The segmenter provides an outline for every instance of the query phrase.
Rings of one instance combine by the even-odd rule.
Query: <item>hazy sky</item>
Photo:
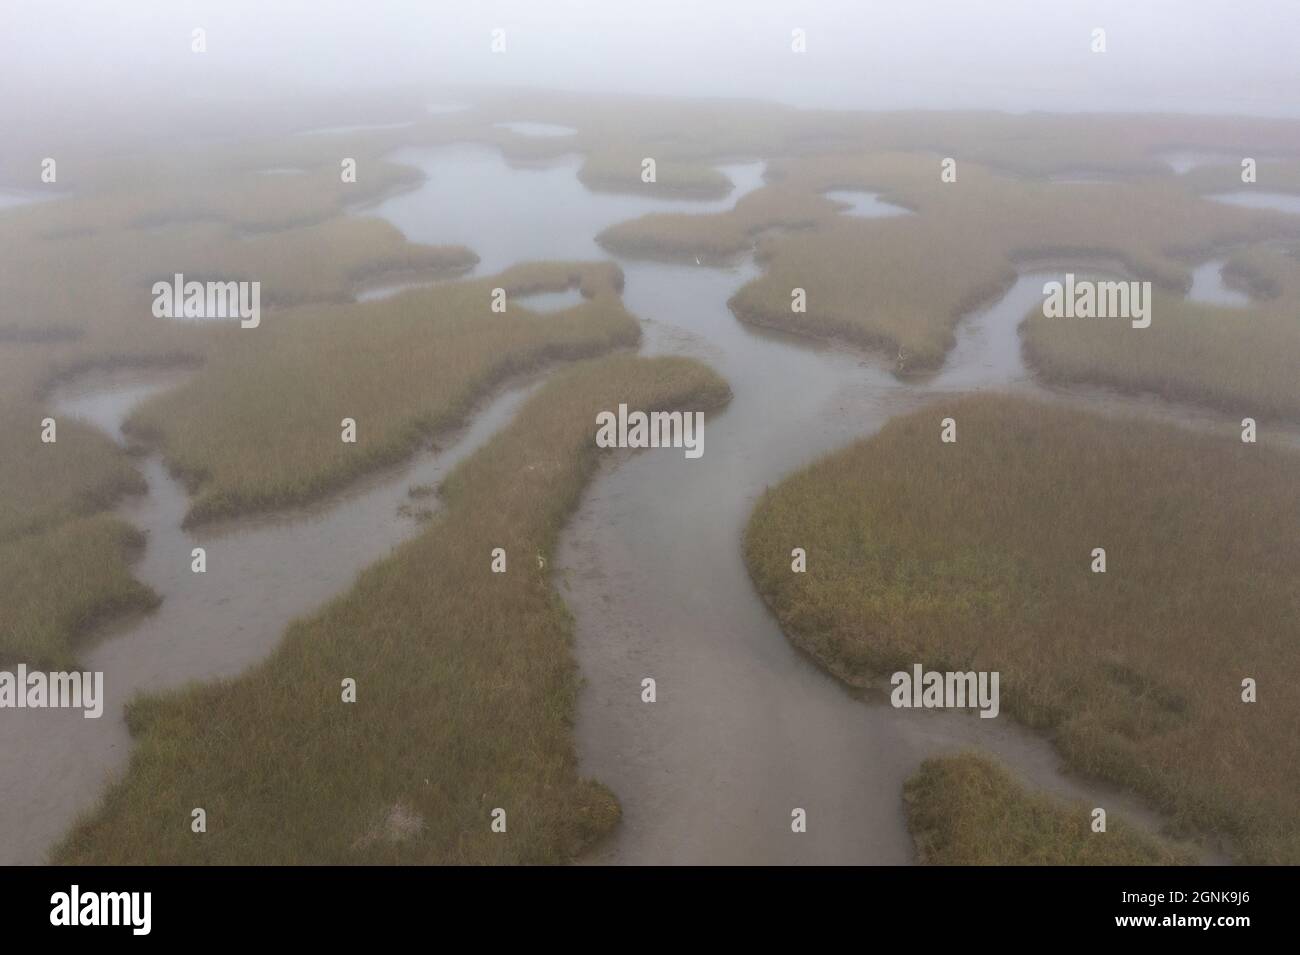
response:
[[[834,108],[983,107],[1010,109],[1164,110],[1300,115],[1300,0],[714,0],[5,0],[0,43],[0,95],[38,97],[51,93],[120,101],[143,90],[181,95],[236,89],[266,91],[281,87],[358,87],[395,84],[495,84],[693,95],[750,96]],[[190,51],[191,29],[207,30],[208,53],[198,56]],[[1108,52],[1094,55],[1089,49],[1094,26],[1106,29]],[[791,29],[807,30],[807,54],[791,54]],[[505,29],[507,53],[490,52],[490,31]]]

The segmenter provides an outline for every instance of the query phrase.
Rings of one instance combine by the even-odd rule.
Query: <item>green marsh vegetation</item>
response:
[[[1134,336],[1106,323],[1033,322],[1026,330],[1030,357],[1049,381],[1085,381],[1292,418],[1300,416],[1300,384],[1293,373],[1300,344],[1294,319],[1300,299],[1288,291],[1240,312],[1183,301],[1191,262],[1216,252],[1295,239],[1300,221],[1284,213],[1227,206],[1204,197],[1245,188],[1300,191],[1299,163],[1261,160],[1258,185],[1242,186],[1240,165],[1210,164],[1176,177],[1158,155],[1190,143],[1240,155],[1300,153],[1300,123],[1212,118],[1017,117],[945,114],[850,118],[808,114],[795,119],[776,113],[759,154],[770,159],[766,187],[741,198],[734,210],[706,215],[656,213],[609,227],[599,240],[619,255],[717,263],[754,251],[764,272],[737,293],[731,305],[739,320],[905,355],[906,372],[924,372],[942,365],[960,317],[1008,287],[1021,263],[1047,258],[1064,266],[1103,257],[1118,259],[1135,278],[1152,281],[1159,298],[1154,326]],[[874,220],[845,216],[823,194],[834,189],[868,190],[914,214]],[[957,159],[957,182],[941,182],[938,163],[945,155]],[[1049,177],[1083,172],[1104,180],[1085,183],[1055,182]],[[791,292],[806,289],[807,312],[792,310]],[[1280,263],[1296,274],[1294,258]]]
[[[177,390],[150,400],[127,423],[131,431],[161,445],[170,465],[190,483],[193,494],[190,522],[301,503],[343,485],[360,474],[403,459],[433,435],[459,424],[481,396],[507,377],[536,369],[547,362],[585,357],[638,341],[639,327],[620,301],[621,274],[616,266],[548,263],[518,267],[498,276],[415,289],[380,301],[282,311],[254,331],[230,327],[223,348],[213,350],[204,369]],[[553,291],[576,285],[588,296],[582,304],[554,315],[537,316],[509,299],[534,291]],[[344,417],[357,422],[356,442],[348,445],[339,438]],[[506,312],[492,313],[492,289],[506,289]]]
[[[629,169],[640,170],[644,158],[655,158],[655,183],[641,183],[643,191],[666,198],[718,199],[726,196],[733,187],[727,176],[706,162],[669,159],[660,163],[657,157],[666,154],[671,155],[673,150],[661,144],[645,144],[641,151],[611,149],[607,146],[585,160],[577,178],[591,191],[629,192],[629,185],[627,173]]]
[[[82,863],[545,863],[565,861],[609,830],[618,818],[618,805],[606,788],[577,776],[571,728],[577,679],[570,653],[571,620],[545,569],[555,538],[600,459],[591,437],[596,413],[624,402],[642,408],[717,408],[730,396],[725,382],[699,363],[679,358],[642,359],[624,353],[559,371],[527,404],[512,423],[450,475],[441,487],[442,507],[419,535],[362,574],[355,586],[314,616],[292,626],[275,655],[237,679],[137,701],[128,714],[137,741],[129,772],[56,851],[55,861]],[[189,830],[189,806],[206,808],[209,830],[199,837]],[[492,833],[490,813],[499,806],[507,811],[507,833]],[[507,551],[506,573],[491,572],[491,552],[497,546]],[[341,703],[341,680],[356,679],[357,703]]]
[[[1134,420],[1111,419],[993,394],[947,401],[889,422],[879,434],[825,457],[762,497],[748,525],[743,551],[756,585],[792,639],[849,683],[874,684],[919,661],[930,669],[1000,671],[1003,714],[1049,734],[1070,767],[1138,792],[1168,816],[1178,832],[1221,834],[1242,862],[1287,863],[1300,859],[1300,815],[1293,795],[1300,786],[1300,704],[1291,689],[1300,678],[1300,655],[1293,637],[1300,620],[1295,568],[1299,566],[1300,462],[1294,453],[1241,442],[1237,432],[1217,437]],[[940,443],[940,419],[956,419],[958,442]],[[791,573],[793,547],[807,548],[807,573]],[[1242,680],[1259,681],[1259,703],[1242,702]],[[1092,548],[1106,548],[1107,573],[1092,573]]]
[[[477,397],[506,375],[636,342],[636,322],[621,308],[616,268],[548,262],[360,304],[352,299],[359,285],[396,273],[452,280],[477,260],[469,248],[413,245],[385,222],[343,212],[417,183],[413,171],[383,158],[398,146],[484,142],[522,165],[580,152],[589,187],[645,195],[640,159],[656,158],[660,194],[718,196],[728,191],[716,164],[751,157],[769,160],[769,184],[721,215],[651,216],[610,229],[601,240],[617,253],[721,260],[757,247],[766,272],[734,301],[741,319],[908,353],[917,371],[940,364],[959,315],[1009,282],[1018,256],[1048,252],[1114,253],[1174,298],[1186,281],[1187,255],[1222,244],[1252,243],[1231,264],[1273,290],[1279,316],[1295,301],[1293,261],[1264,242],[1294,234],[1293,220],[1198,199],[1221,188],[1206,172],[1178,181],[1154,154],[1187,143],[1300,155],[1300,125],[1257,120],[801,112],[762,104],[477,96],[473,109],[383,130],[289,135],[142,155],[61,152],[61,179],[76,197],[0,213],[0,576],[0,657],[66,663],[79,633],[106,614],[147,607],[154,598],[129,575],[134,532],[101,512],[143,485],[128,451],[91,427],[60,419],[57,445],[38,441],[55,384],[86,369],[118,365],[198,368],[190,383],[143,406],[130,423],[135,440],[155,442],[195,491],[192,521],[300,502],[404,455],[464,416]],[[567,722],[574,690],[563,609],[526,554],[543,553],[590,465],[580,449],[533,480],[531,467],[549,454],[514,426],[448,484],[448,507],[409,545],[320,614],[292,629],[280,653],[240,680],[137,703],[131,716],[142,742],[130,775],[66,844],[60,858],[90,860],[557,860],[606,830],[617,812],[607,791],[575,779]],[[1239,837],[1246,858],[1295,858],[1294,833],[1268,850],[1275,795],[1295,780],[1270,767],[1234,795],[1221,767],[1189,784],[1180,774],[1188,731],[1140,689],[1149,673],[1127,662],[1106,681],[1095,672],[1052,714],[1040,701],[1029,722],[1055,726],[1083,768],[1124,778],[1175,807],[1191,827],[1217,825]],[[617,358],[574,373],[546,391],[546,415],[587,415],[596,396],[612,405],[611,380],[630,384],[647,402],[721,393],[720,383],[695,366]],[[1271,394],[1278,411],[1294,405],[1295,382],[1280,377],[1296,340],[1283,322],[1252,322],[1246,344],[1211,337],[1210,322],[1188,321],[1190,348],[1226,358],[1219,394]],[[188,277],[260,280],[267,312],[258,330],[154,318],[149,287],[179,271]],[[488,292],[500,284],[516,295],[580,285],[588,300],[559,315],[491,314]],[[915,214],[888,220],[851,220],[820,194],[839,187],[873,190]],[[217,838],[198,847],[173,807],[190,801],[190,781],[222,794],[206,803]],[[1116,380],[1121,358],[1081,339],[1061,376]],[[512,561],[506,593],[483,589],[488,535],[507,541]],[[484,804],[466,802],[469,792],[504,792],[513,836],[489,841]],[[344,666],[377,705],[349,724],[337,691]],[[519,118],[575,127],[573,137],[526,137],[494,125]],[[1085,188],[1046,182],[1050,174],[1083,167],[1124,181]],[[1189,366],[1176,387],[1203,397],[1216,360]],[[831,624],[845,593],[829,590],[800,607]],[[0,166],[31,172],[44,152],[11,151]],[[1173,638],[1183,689],[1203,677]],[[299,110],[303,128],[341,124],[335,112]],[[939,157],[958,158],[958,184],[939,183]],[[357,122],[406,118],[370,106],[350,114]],[[791,315],[789,290],[808,288],[809,313]],[[341,417],[358,420],[358,446],[339,442]],[[358,182],[340,183],[339,157],[357,158]],[[439,761],[456,769],[445,779],[411,773]],[[1125,377],[1149,385],[1158,354]],[[972,570],[977,602],[998,591]],[[1172,739],[1140,735],[1173,720]],[[412,734],[399,713],[426,713]],[[577,434],[544,432],[565,449]],[[502,476],[531,454],[513,484]],[[426,698],[430,673],[443,693]]]
[[[76,656],[75,638],[106,616],[154,608],[158,597],[131,575],[127,564],[144,544],[143,536],[129,524],[104,514],[56,522],[47,532],[31,534],[0,542],[0,601],[4,639],[0,641],[0,667],[26,663],[30,668],[61,669],[73,667]]]
[[[1045,318],[1040,309],[1029,313],[1022,330],[1026,358],[1047,381],[1101,383],[1129,391],[1153,392],[1165,398],[1212,405],[1243,416],[1291,420],[1300,419],[1300,308],[1300,298],[1287,282],[1287,293],[1242,309],[1192,302],[1175,292],[1153,288],[1151,327],[1132,331],[1122,322]],[[1291,264],[1300,273],[1300,262]]]
[[[628,191],[641,191],[639,159],[645,157],[712,164],[744,158],[787,158],[833,156],[853,159],[876,153],[921,152],[934,157],[953,156],[996,171],[1009,179],[1044,180],[1051,175],[1085,170],[1115,178],[1174,177],[1162,154],[1178,150],[1204,150],[1226,155],[1300,157],[1300,123],[1277,119],[1162,115],[1015,114],[969,111],[858,112],[805,110],[757,101],[692,99],[678,100],[629,96],[512,92],[475,95],[475,112],[458,115],[456,135],[499,136],[507,148],[523,148],[555,155],[574,150],[593,157],[609,144],[638,160],[621,174]],[[523,118],[577,129],[572,137],[520,137],[490,128],[488,122]]]
[[[156,170],[160,187],[145,170],[123,180],[116,190],[9,210],[0,218],[0,288],[6,304],[0,347],[0,540],[6,591],[23,585],[21,599],[5,600],[0,611],[0,658],[24,652],[66,662],[74,637],[107,615],[145,604],[144,594],[126,570],[125,526],[83,522],[145,486],[126,449],[93,427],[55,413],[51,398],[60,382],[85,370],[116,367],[196,367],[238,348],[236,328],[155,318],[151,310],[153,282],[183,271],[191,278],[249,279],[263,282],[268,307],[350,301],[355,285],[365,277],[399,269],[451,275],[476,260],[468,249],[413,246],[382,220],[336,217],[338,197],[327,190],[316,195],[314,213],[306,216],[301,204],[309,193],[296,193],[277,205],[276,194],[259,189],[263,176],[246,175],[249,192],[241,197],[232,174],[213,180],[198,170],[185,182],[166,168]],[[201,215],[197,221],[178,219],[146,228],[139,224],[182,194],[189,197],[183,213]],[[77,528],[84,529],[85,564],[72,567],[63,562]],[[309,224],[280,233],[260,233],[256,229],[304,217]],[[42,443],[42,421],[49,416],[57,421],[57,441]],[[33,576],[22,569],[24,564],[57,566],[61,572]],[[377,181],[392,185],[378,169]],[[225,221],[209,218],[216,208]]]
[[[156,601],[128,572],[139,535],[102,511],[143,485],[129,451],[89,426],[60,418],[58,443],[41,445],[38,427],[58,383],[85,370],[117,365],[195,368],[192,380],[142,407],[127,429],[133,443],[158,447],[195,488],[193,520],[303,501],[408,453],[465,416],[479,397],[510,375],[636,343],[640,330],[620,302],[622,274],[614,264],[531,263],[479,280],[454,279],[475,257],[469,249],[414,246],[381,220],[340,216],[345,199],[326,184],[336,174],[318,137],[304,135],[275,150],[231,151],[229,168],[139,173],[139,193],[105,191],[17,212],[0,223],[6,255],[0,278],[15,307],[0,339],[4,419],[24,453],[3,459],[8,536],[0,544],[7,660],[70,664],[78,636],[102,618]],[[617,820],[617,804],[602,786],[577,779],[569,726],[576,681],[568,650],[568,617],[537,565],[597,459],[590,438],[596,412],[626,401],[708,408],[727,399],[726,385],[704,367],[682,360],[643,362],[625,356],[580,371],[545,392],[548,404],[528,413],[448,485],[446,511],[432,514],[411,548],[365,573],[355,590],[290,631],[280,653],[242,679],[133,704],[130,721],[142,740],[131,773],[95,818],[74,834],[61,857],[257,861],[557,861],[570,857]],[[258,329],[153,317],[151,283],[179,271],[188,277],[261,280],[266,310]],[[217,838],[197,857],[186,817],[173,833],[159,815],[196,774],[229,773],[208,809]],[[350,730],[336,720],[341,676],[329,673],[326,711],[302,710],[299,688],[346,659],[363,703],[385,701]],[[351,766],[340,783],[329,758],[270,796],[251,779],[261,771],[269,787],[302,759],[298,731],[268,734],[264,716],[281,707],[287,721]],[[374,302],[352,301],[358,285],[393,271],[454,280]],[[584,303],[559,313],[533,314],[516,297],[573,287],[582,290]],[[379,172],[380,187],[355,194],[361,199],[410,185],[400,168],[361,161],[361,177]],[[480,794],[495,792],[510,814],[509,836],[493,836]],[[191,734],[202,725],[234,746],[221,757]],[[283,748],[249,760],[246,742],[270,736]],[[487,574],[494,546],[508,549],[510,574]],[[358,420],[357,446],[338,440],[344,415]],[[491,291],[500,285],[509,293],[506,314],[491,312]],[[215,758],[206,771],[190,765],[202,750]],[[307,168],[307,173],[262,174],[261,168]],[[227,706],[245,714],[241,727],[229,722]],[[303,828],[285,827],[289,814],[302,816]],[[262,700],[249,710],[243,692]]]
[[[660,160],[660,186],[695,190],[690,177],[702,176],[710,189],[725,187],[712,167],[700,164],[717,148],[740,154],[757,148],[780,123],[756,105],[721,123],[728,110],[719,105],[686,109],[670,102],[646,100],[633,109],[614,97],[594,104],[581,96],[534,100],[486,96],[470,111],[422,116],[418,96],[346,97],[338,103],[302,98],[286,113],[273,109],[256,121],[262,138],[145,150],[94,148],[75,139],[60,145],[59,190],[74,196],[0,213],[0,288],[7,306],[0,320],[0,441],[15,452],[0,459],[0,541],[108,507],[120,494],[142,487],[131,463],[113,441],[73,421],[61,421],[58,445],[41,445],[37,439],[53,385],[86,369],[107,366],[225,366],[256,351],[227,329],[210,323],[161,321],[150,314],[151,284],[180,272],[189,278],[261,281],[263,307],[278,310],[255,335],[281,322],[293,328],[312,321],[316,308],[340,329],[350,308],[356,309],[358,339],[372,314],[391,345],[402,326],[410,335],[429,332],[413,315],[433,299],[358,307],[351,300],[359,285],[393,275],[451,278],[477,260],[471,249],[414,245],[384,221],[343,211],[417,184],[419,173],[383,158],[398,146],[479,142],[499,147],[514,161],[529,162],[581,150],[596,167],[612,168],[595,146],[611,142],[635,155],[657,143],[676,142]],[[557,328],[557,352],[575,349],[574,337],[592,332],[590,354],[599,339],[627,344],[630,321],[602,293],[575,315],[522,332],[532,362],[545,328]],[[527,137],[495,127],[522,110],[528,118],[578,127],[577,137]],[[15,182],[41,166],[42,144],[15,142],[0,164]],[[300,129],[413,119],[409,126],[351,132],[283,133],[283,114],[298,117]],[[340,181],[340,156],[357,159],[357,182]],[[559,266],[536,290],[552,288],[569,267]],[[639,162],[628,171],[628,189],[639,188]],[[184,451],[187,463],[202,467],[202,454]],[[210,368],[202,385],[219,391]],[[231,388],[231,414],[243,413]]]
[[[1256,297],[1247,308],[1234,308],[1194,302],[1163,289],[1155,289],[1152,325],[1138,334],[1128,334],[1111,323],[1064,322],[1047,319],[1039,312],[1029,314],[1022,330],[1027,357],[1047,380],[1100,382],[1129,390],[1153,391],[1165,397],[1211,404],[1245,416],[1290,420],[1300,419],[1300,282],[1300,246],[1291,240],[1247,244],[1229,254],[1223,272],[1226,282]]]
[[[954,341],[954,328],[964,314],[1009,286],[1020,262],[1048,256],[1063,263],[1110,255],[1163,292],[1160,308],[1169,335],[1187,343],[1183,352],[1159,359],[1167,341],[1151,342],[1160,335],[1116,335],[1113,327],[1052,325],[1043,335],[1062,339],[1052,352],[1083,363],[1076,376],[1097,380],[1134,379],[1155,388],[1178,376],[1212,398],[1221,390],[1206,362],[1185,363],[1186,352],[1206,352],[1226,356],[1225,378],[1260,360],[1284,367],[1297,346],[1293,330],[1256,311],[1227,333],[1187,317],[1177,303],[1188,282],[1187,260],[1200,251],[1298,234],[1300,223],[1285,214],[1225,206],[1192,195],[1169,176],[1080,185],[1011,177],[959,160],[957,182],[941,182],[939,156],[915,153],[879,153],[865,157],[819,156],[769,163],[770,186],[741,198],[734,210],[713,215],[655,214],[611,227],[600,238],[605,247],[622,254],[720,260],[755,249],[764,273],[737,292],[731,308],[742,321],[820,337],[830,337],[909,356],[908,371],[938,368]],[[875,219],[846,216],[823,193],[838,189],[869,190],[914,214]],[[1268,371],[1241,386],[1300,410],[1300,392]],[[1142,373],[1125,375],[1112,358],[1135,345],[1150,356]],[[1078,346],[1084,335],[1114,343],[1106,355]],[[792,289],[806,289],[807,311],[792,309]],[[1031,353],[1046,361],[1046,346]]]
[[[942,865],[1186,865],[1196,862],[1193,853],[1133,828],[1117,818],[1108,818],[1106,833],[1094,833],[1090,826],[1091,807],[1080,804],[1071,805],[1023,788],[1003,767],[975,753],[926,760],[904,788],[904,805],[920,863]]]
[[[1255,169],[1255,182],[1248,185],[1241,181],[1242,167],[1238,164],[1211,163],[1193,168],[1179,177],[1180,183],[1199,194],[1211,195],[1249,190],[1300,194],[1300,162],[1258,159]]]
[[[262,507],[330,490],[362,470],[396,459],[438,428],[455,424],[482,392],[510,373],[636,341],[637,326],[616,300],[621,276],[610,266],[537,265],[500,278],[511,294],[579,285],[590,301],[562,315],[529,320],[522,307],[493,317],[483,281],[364,304],[352,300],[359,286],[395,274],[451,279],[478,260],[469,248],[414,245],[383,220],[342,214],[345,209],[414,185],[418,172],[381,159],[404,135],[435,142],[456,136],[459,126],[428,126],[355,135],[283,135],[246,143],[134,153],[61,153],[60,189],[75,189],[75,197],[6,210],[0,217],[0,289],[6,305],[0,324],[0,543],[5,552],[6,586],[25,581],[24,600],[5,601],[0,612],[0,657],[41,649],[47,659],[64,659],[77,634],[118,610],[142,605],[140,587],[130,579],[119,534],[87,533],[84,544],[96,558],[78,577],[21,575],[17,564],[66,552],[69,523],[92,517],[145,486],[127,450],[95,428],[55,413],[52,398],[59,383],[92,368],[202,368],[188,390],[163,396],[133,434],[175,445],[173,465],[194,481],[214,475],[202,499],[210,514]],[[188,278],[260,281],[264,324],[252,331],[230,323],[159,319],[152,314],[152,285],[179,272]],[[357,408],[339,413],[313,447],[310,431],[320,411],[291,393],[295,382],[316,398],[328,384],[333,398],[351,397]],[[359,420],[358,453],[340,461],[339,423],[345,415]],[[230,447],[253,471],[222,485]],[[61,607],[32,643],[32,607]],[[341,182],[339,154],[357,157],[357,183]],[[291,462],[268,438],[315,449]],[[55,416],[59,438],[52,445],[41,442],[41,421]],[[219,450],[197,439],[202,428],[234,444]],[[288,467],[299,469],[296,483],[284,479]]]
[[[350,301],[357,282],[395,270],[453,274],[476,261],[469,249],[413,246],[386,222],[358,217],[325,218],[338,210],[338,190],[307,191],[286,201],[295,207],[314,195],[319,221],[281,232],[245,236],[244,231],[281,217],[275,194],[259,192],[264,177],[249,173],[238,180],[249,188],[245,194],[230,175],[214,180],[197,171],[193,181],[177,182],[165,167],[155,173],[166,185],[152,186],[150,171],[138,171],[136,188],[8,210],[0,219],[0,285],[6,301],[5,334],[0,341],[0,433],[23,453],[4,456],[0,479],[15,513],[0,512],[0,538],[37,527],[39,514],[81,513],[91,504],[101,506],[134,483],[115,443],[71,421],[61,423],[58,445],[39,445],[39,422],[49,410],[48,393],[62,379],[94,366],[198,364],[229,341],[228,330],[211,323],[162,321],[151,314],[152,283],[181,271],[193,278],[249,279],[262,282],[265,307]],[[129,209],[151,210],[162,196],[184,194],[191,205],[224,204],[228,220],[171,221],[166,227],[138,228]],[[48,327],[62,331],[57,337],[37,334]]]

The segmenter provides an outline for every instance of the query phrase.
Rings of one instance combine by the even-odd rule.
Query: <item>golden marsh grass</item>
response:
[[[494,277],[412,290],[380,301],[279,312],[254,331],[229,327],[220,347],[211,349],[206,367],[187,384],[147,402],[128,421],[129,430],[161,445],[170,466],[187,480],[194,494],[189,521],[302,503],[379,466],[402,459],[435,434],[459,423],[478,397],[507,376],[536,369],[546,362],[587,356],[637,342],[640,330],[619,299],[621,275],[614,265],[553,264],[523,266]],[[583,285],[591,297],[579,305],[556,314],[537,315],[508,300],[531,291],[558,290]],[[492,288],[507,290],[506,313],[492,312]],[[357,422],[355,444],[340,440],[343,418]]]
[[[1032,257],[1118,257],[1131,272],[1163,289],[1181,291],[1190,281],[1185,260],[1203,250],[1300,234],[1300,223],[1281,213],[1230,207],[1194,196],[1168,177],[1079,185],[1009,178],[972,163],[959,164],[956,182],[942,183],[937,156],[914,153],[879,153],[868,157],[818,156],[769,164],[769,186],[741,199],[733,210],[711,215],[655,214],[611,227],[600,236],[602,244],[620,254],[719,260],[755,249],[765,272],[736,293],[731,306],[741,321],[908,354],[910,371],[938,367],[954,341],[953,330],[962,315],[1007,286],[1014,279],[1017,263]],[[847,217],[823,194],[836,188],[870,191],[914,213],[884,218]],[[1275,330],[1262,322],[1250,346],[1267,350]],[[806,312],[792,308],[792,290],[806,290]],[[1203,347],[1195,326],[1179,326],[1194,347]]]
[[[1208,436],[1139,421],[1113,420],[997,395],[947,401],[889,422],[880,433],[821,460],[765,494],[748,525],[744,550],[755,583],[791,637],[837,675],[857,684],[920,662],[931,669],[1000,671],[1003,713],[1050,734],[1071,767],[1138,791],[1171,817],[1180,830],[1224,834],[1243,862],[1294,862],[1300,858],[1300,820],[1294,795],[1300,787],[1300,704],[1290,689],[1300,678],[1300,656],[1293,636],[1300,621],[1299,561],[1300,487],[1296,454],[1242,443],[1238,435]],[[791,574],[791,548],[807,548],[808,573]],[[956,419],[958,442],[940,443],[940,419]],[[1258,680],[1260,702],[1242,703],[1242,680]],[[1095,546],[1107,549],[1107,573],[1090,571]]]
[[[1146,834],[1116,818],[1108,818],[1104,834],[1091,831],[1089,805],[1071,805],[1024,788],[1001,766],[972,752],[952,756],[927,760],[904,787],[904,805],[920,863],[936,865],[1188,865],[1196,860],[1188,851]]]
[[[314,616],[291,627],[276,654],[237,679],[136,701],[129,716],[137,741],[128,774],[110,790],[102,807],[78,825],[54,856],[62,863],[553,863],[571,858],[616,823],[619,806],[605,787],[577,776],[571,729],[577,678],[570,654],[571,618],[536,557],[549,558],[555,538],[600,459],[594,441],[595,415],[622,402],[641,408],[716,408],[728,399],[727,385],[707,368],[687,359],[615,356],[573,367],[547,383],[508,427],[453,472],[442,486],[443,507],[420,535],[362,574],[356,585]],[[200,838],[188,828],[190,806],[206,808],[209,830]],[[491,573],[491,551],[498,546],[507,552],[507,573]],[[507,811],[507,833],[493,834],[490,813],[499,806]],[[356,679],[357,703],[341,703],[341,680]]]

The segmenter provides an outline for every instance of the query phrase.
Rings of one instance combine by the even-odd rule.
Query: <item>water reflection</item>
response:
[[[845,190],[833,190],[823,193],[824,196],[847,207],[841,210],[841,214],[858,217],[873,218],[883,218],[911,214],[911,210],[884,201],[879,198],[879,193],[863,191]]]
[[[1244,307],[1251,304],[1251,297],[1244,292],[1229,287],[1225,284],[1222,273],[1226,260],[1219,258],[1204,262],[1196,266],[1192,272],[1192,285],[1187,295],[1189,301],[1226,307]]]
[[[1243,191],[1215,194],[1208,196],[1211,200],[1253,209],[1268,210],[1296,215],[1300,215],[1300,194],[1260,191]]]
[[[722,200],[659,199],[640,195],[588,191],[576,177],[583,160],[574,154],[543,165],[511,166],[497,149],[483,146],[403,147],[385,158],[421,169],[428,177],[419,189],[398,194],[364,210],[365,214],[383,217],[398,227],[411,241],[435,244],[465,244],[481,257],[472,275],[491,275],[520,262],[544,260],[603,260],[608,254],[595,243],[596,235],[610,225],[652,212],[712,212],[732,207],[739,198],[762,184],[762,162],[719,166],[737,187]]]

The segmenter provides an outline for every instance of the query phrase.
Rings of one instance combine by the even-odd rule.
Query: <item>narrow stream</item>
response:
[[[843,205],[841,214],[854,217],[881,218],[911,214],[909,210],[882,200],[879,193],[856,190],[832,190],[822,193],[825,197]]]

